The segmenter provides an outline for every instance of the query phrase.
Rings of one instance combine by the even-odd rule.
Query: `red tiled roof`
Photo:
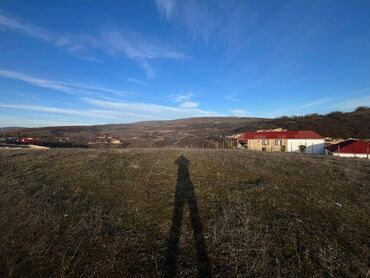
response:
[[[311,130],[304,130],[300,131],[275,131],[253,132],[247,132],[240,136],[238,139],[240,141],[251,139],[323,139],[323,137],[317,133]]]
[[[359,140],[350,139],[336,144],[330,145],[327,149],[332,152],[347,153],[365,154],[370,153],[370,144],[363,141]]]
[[[237,141],[244,141],[249,140],[245,138],[245,133],[241,135],[237,138]]]

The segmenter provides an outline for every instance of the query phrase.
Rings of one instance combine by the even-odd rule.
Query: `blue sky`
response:
[[[325,113],[336,110],[349,111],[360,105],[370,105],[370,0],[279,1],[211,0],[186,0],[84,1],[67,0],[63,1],[20,1],[2,0],[0,4],[0,126],[36,126],[123,123],[147,120],[160,120],[204,116],[237,116],[270,117],[311,113]]]

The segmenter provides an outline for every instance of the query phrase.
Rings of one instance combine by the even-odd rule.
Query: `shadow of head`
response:
[[[176,164],[180,166],[185,165],[190,165],[190,161],[183,155],[182,155],[175,161],[175,165]]]

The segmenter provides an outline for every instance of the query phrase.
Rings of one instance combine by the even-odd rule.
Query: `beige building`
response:
[[[281,152],[286,150],[287,143],[287,139],[251,139],[253,140],[248,140],[247,147],[251,150],[271,151],[274,152]]]
[[[310,130],[295,131],[281,130],[268,130],[262,131],[263,130],[255,132],[247,132],[238,138],[238,146],[246,148],[250,150],[262,151],[279,152],[294,152],[317,153],[323,154],[324,152],[325,141],[323,137],[315,132]]]
[[[121,141],[118,139],[114,138],[110,140],[110,143],[113,144],[121,144]]]

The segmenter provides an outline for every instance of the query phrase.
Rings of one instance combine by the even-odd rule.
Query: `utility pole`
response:
[[[340,146],[338,144],[337,153],[338,158],[340,155],[339,156],[340,150]]]

